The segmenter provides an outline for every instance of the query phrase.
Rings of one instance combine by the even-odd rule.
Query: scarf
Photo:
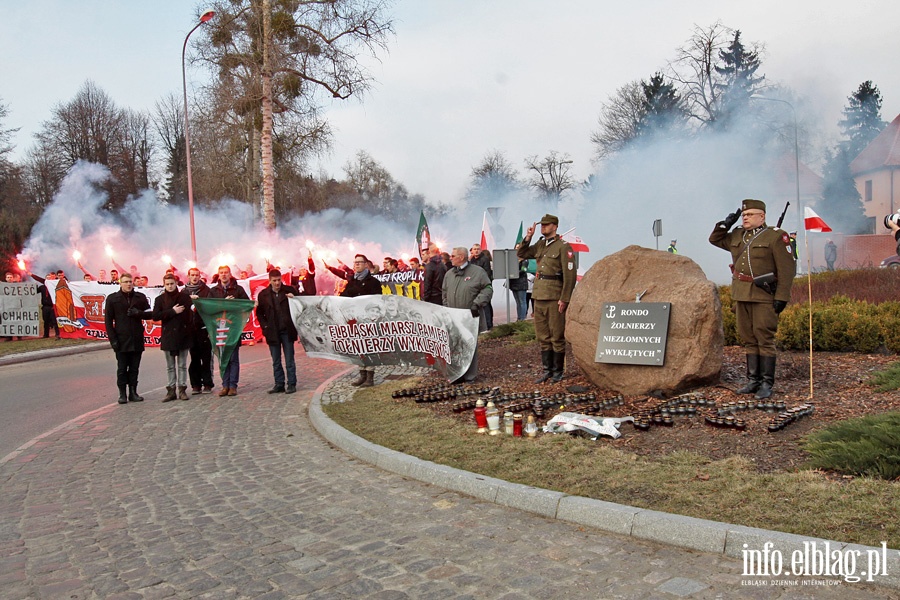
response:
[[[354,279],[361,281],[365,279],[369,274],[369,270],[365,268],[362,272],[358,273],[354,273]]]

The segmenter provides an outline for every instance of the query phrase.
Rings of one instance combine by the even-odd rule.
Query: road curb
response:
[[[866,558],[881,554],[884,549],[873,547],[719,522],[607,502],[504,481],[427,461],[376,445],[344,429],[325,415],[321,404],[322,396],[338,381],[356,370],[351,368],[328,379],[317,388],[309,404],[308,415],[315,430],[334,446],[359,459],[391,472],[501,505],[526,511],[550,518],[650,541],[745,560],[745,552],[767,550],[767,557],[780,552],[786,568],[790,568],[793,553],[807,551],[813,543],[820,551],[825,548],[843,553],[858,552],[856,574],[866,567]],[[883,570],[888,575],[879,575],[870,583],[900,590],[900,552],[892,549],[886,552],[887,560]]]
[[[38,350],[0,357],[0,366],[16,364],[49,358],[72,355],[90,351],[96,351],[110,348],[110,345],[100,342],[77,345],[42,350]]]

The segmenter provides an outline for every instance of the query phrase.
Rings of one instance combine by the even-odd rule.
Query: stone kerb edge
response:
[[[802,549],[804,542],[829,543],[832,548],[844,550],[855,549],[864,554],[877,548],[713,521],[612,503],[504,481],[423,460],[373,444],[339,426],[326,416],[321,407],[321,398],[333,381],[348,374],[349,370],[325,381],[316,391],[309,405],[309,418],[315,429],[327,440],[344,451],[381,469],[501,505],[613,533],[740,559],[745,548],[760,550],[768,541],[785,556]],[[874,583],[880,586],[900,589],[900,551],[888,549],[888,575],[879,577]]]

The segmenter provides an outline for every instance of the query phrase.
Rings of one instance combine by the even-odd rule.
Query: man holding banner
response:
[[[246,322],[253,305],[246,292],[233,277],[229,266],[219,266],[218,271],[218,284],[210,289],[209,299],[220,299],[230,301],[246,301],[235,303],[234,310],[239,311],[232,316],[227,315],[227,303],[218,307],[222,314],[221,318],[215,321],[213,327],[209,327],[208,315],[200,312],[209,330],[216,333],[215,344],[220,358],[220,372],[222,379],[222,389],[218,395],[222,397],[227,396],[236,396],[240,370],[239,350],[241,343],[240,335]]]

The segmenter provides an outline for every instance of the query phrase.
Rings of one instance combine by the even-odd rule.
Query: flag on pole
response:
[[[818,214],[809,207],[805,207],[804,212],[805,230],[815,232],[831,232],[832,230]]]
[[[484,250],[492,251],[495,246],[493,237],[490,230],[487,218],[487,211],[484,214],[482,231],[480,245],[483,251]]]
[[[573,236],[573,240],[568,242],[574,252],[589,252],[590,250],[587,244],[578,236]]]
[[[524,222],[520,221],[520,225],[516,239],[515,244],[515,246],[517,246],[523,241],[524,237],[523,223]]]
[[[420,213],[420,219],[416,236],[416,240],[420,258],[424,257],[424,253],[428,248],[431,242],[429,229],[423,210]]]

